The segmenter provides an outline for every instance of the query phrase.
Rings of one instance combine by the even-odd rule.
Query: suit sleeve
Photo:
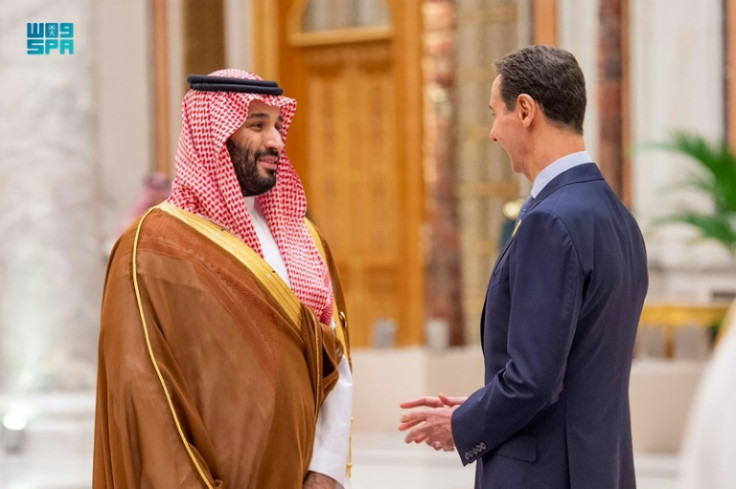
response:
[[[580,261],[568,231],[561,220],[553,214],[540,211],[529,214],[522,222],[508,252],[510,310],[507,341],[508,361],[485,386],[473,394],[452,415],[452,429],[456,447],[463,463],[467,465],[520,433],[539,411],[557,401],[563,385],[568,356],[576,329],[582,300],[583,278]],[[485,324],[486,334],[493,334],[494,324]]]

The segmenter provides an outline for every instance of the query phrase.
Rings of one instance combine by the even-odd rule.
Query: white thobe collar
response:
[[[264,259],[284,281],[289,287],[290,283],[287,270],[281,254],[265,218],[256,204],[254,196],[245,197],[245,202],[262,249]]]

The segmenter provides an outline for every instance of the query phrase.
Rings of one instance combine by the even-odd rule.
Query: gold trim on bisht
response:
[[[155,371],[163,390],[178,433],[181,441],[200,477],[208,489],[213,489],[213,486],[198,461],[184,433],[172,401],[171,395],[160,369],[151,344],[147,323],[143,308],[137,274],[137,252],[141,228],[144,220],[154,208],[150,208],[140,220],[137,227],[134,240],[132,256],[132,272],[134,289],[144,335],[148,352]]]
[[[223,228],[203,217],[179,208],[167,202],[164,202],[155,207],[178,219],[188,225],[235,257],[240,262],[250,270],[282,307],[296,329],[299,330],[301,321],[301,302],[291,289],[264,259],[243,242],[240,238]]]
[[[344,354],[350,362],[350,351],[348,347],[345,332],[346,327],[347,329],[347,320],[344,311],[338,311],[337,302],[333,297],[333,318],[336,326],[335,331],[336,337],[341,347]],[[305,224],[324,262],[327,263],[326,253],[320,236],[314,225],[310,220],[305,218]]]

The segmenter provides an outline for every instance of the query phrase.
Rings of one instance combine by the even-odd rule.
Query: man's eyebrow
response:
[[[267,119],[271,116],[267,113],[263,112],[258,112],[250,114],[249,114],[246,120],[254,119]],[[282,123],[283,119],[281,115],[279,115],[277,121],[278,123]]]

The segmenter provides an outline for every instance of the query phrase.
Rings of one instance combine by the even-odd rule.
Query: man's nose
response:
[[[280,132],[274,127],[269,132],[266,142],[267,147],[274,149],[280,153],[284,148],[284,142]]]
[[[496,135],[495,137],[495,132],[493,128],[492,127],[489,133],[489,138],[492,142],[496,142],[498,141]]]

